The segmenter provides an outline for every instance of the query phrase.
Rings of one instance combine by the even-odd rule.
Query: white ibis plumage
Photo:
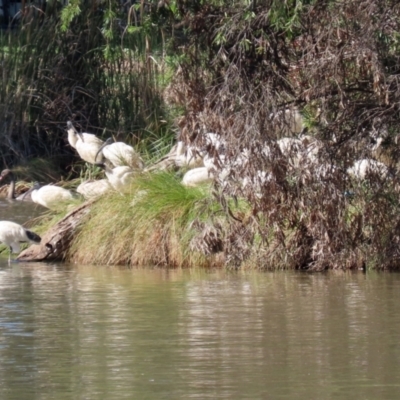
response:
[[[96,156],[99,162],[103,161],[103,156],[98,155],[99,150],[104,142],[95,135],[88,133],[80,133],[76,130],[71,121],[68,121],[67,124],[68,140],[70,145],[75,148],[81,158],[85,161],[92,164],[96,163]]]
[[[213,173],[206,168],[208,167],[198,167],[200,168],[195,168],[187,171],[183,177],[182,182],[183,185],[186,186],[194,187],[198,186],[202,184],[209,183],[213,181],[214,177]]]
[[[40,186],[39,182],[35,182],[31,189],[30,189],[23,195],[31,194],[32,201],[37,204],[50,209],[56,209],[68,202],[72,201],[77,198],[76,194],[75,194],[69,190],[57,186],[51,185]]]
[[[94,181],[86,181],[81,183],[76,189],[78,193],[82,195],[85,199],[89,199],[101,196],[111,190],[112,190],[112,187],[107,179],[101,179]]]
[[[114,189],[120,192],[124,192],[130,186],[138,172],[138,170],[134,170],[127,166],[122,166],[111,168],[104,163],[97,163],[100,167],[104,169],[106,175],[109,182]]]
[[[0,221],[0,242],[1,242],[8,246],[10,250],[8,262],[11,263],[11,253],[20,253],[20,242],[25,242],[40,243],[41,237],[35,233],[25,228],[21,225],[11,221]]]
[[[353,166],[347,169],[347,173],[354,179],[363,180],[370,174],[374,174],[378,176],[383,179],[387,176],[389,171],[387,166],[383,163],[372,159],[362,159],[354,162]]]
[[[144,169],[144,163],[140,156],[133,147],[126,144],[122,142],[113,142],[113,138],[108,138],[97,151],[96,159],[101,151],[104,157],[104,158],[110,162],[114,167],[123,166],[128,166],[134,169]],[[100,162],[102,161],[98,160]]]
[[[205,154],[205,152],[200,150],[195,147],[191,146],[186,146],[183,141],[178,141],[176,149],[175,164],[179,167],[184,167],[195,168],[204,166],[203,163],[203,157]]]

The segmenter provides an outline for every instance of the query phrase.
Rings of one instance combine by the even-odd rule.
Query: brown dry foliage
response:
[[[241,2],[232,2],[228,5],[197,4],[197,9],[186,9],[186,2],[179,2],[184,22],[190,33],[184,49],[188,61],[182,64],[175,99],[179,99],[186,108],[186,115],[180,122],[183,139],[196,143],[202,143],[201,133],[218,132],[228,144],[225,156],[233,162],[245,148],[249,161],[233,168],[228,179],[220,187],[221,197],[242,196],[252,204],[252,223],[234,220],[225,238],[225,250],[234,265],[240,265],[247,259],[265,268],[305,268],[313,270],[332,268],[360,269],[370,264],[383,269],[400,267],[400,228],[397,135],[399,131],[400,103],[400,6],[398,2],[376,0],[280,2],[266,0],[252,2],[250,6],[243,6]],[[282,116],[285,109],[300,109],[310,123],[309,133],[324,143],[316,163],[304,163],[294,168],[290,160],[279,151],[275,140],[288,135],[287,122]],[[385,162],[392,169],[385,180],[371,173],[363,182],[355,182],[348,177],[346,170],[355,160],[378,157],[372,146],[379,136],[384,137]],[[259,180],[259,170],[268,172],[269,179],[244,188],[241,183],[245,177],[251,182]],[[261,150],[267,145],[273,154],[266,158]]]

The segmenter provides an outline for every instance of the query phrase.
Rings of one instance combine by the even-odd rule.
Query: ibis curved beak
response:
[[[108,138],[101,146],[98,150],[95,156],[95,163],[97,163],[97,159],[99,154],[107,145],[111,144],[113,140],[112,138]]]
[[[25,200],[24,199],[27,195],[31,193],[35,190],[37,190],[41,187],[40,186],[39,182],[34,182],[33,186],[28,190],[21,196],[21,200]]]
[[[77,132],[71,121],[67,121],[67,128],[68,130],[72,130],[76,133]]]
[[[24,200],[26,196],[32,192],[33,192],[34,188],[32,187],[29,189],[24,193],[23,194],[20,198],[22,202]]]

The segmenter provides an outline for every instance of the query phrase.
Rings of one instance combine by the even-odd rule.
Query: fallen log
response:
[[[83,218],[87,215],[94,200],[91,200],[79,206],[69,213],[55,225],[46,232],[42,237],[41,243],[37,245],[32,245],[25,250],[21,252],[17,258],[20,261],[64,261],[68,251],[72,240]]]

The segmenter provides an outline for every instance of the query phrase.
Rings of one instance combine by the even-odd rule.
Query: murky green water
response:
[[[311,274],[286,272],[272,273],[228,273],[223,271],[175,270],[145,270],[82,266],[19,263],[8,266],[6,258],[0,258],[0,399],[322,399],[396,399],[400,397],[400,274],[354,273]]]
[[[235,273],[191,271],[128,270],[112,268],[35,264],[15,264],[10,267],[3,261],[0,267],[0,399],[7,399],[191,399],[263,399],[267,398],[332,399],[394,399],[400,395],[399,367],[400,357],[399,332],[400,274],[357,274]]]
[[[0,220],[7,220],[16,222],[22,224],[31,219],[38,216],[42,213],[47,211],[47,209],[39,205],[30,202],[22,201],[9,201],[5,199],[0,199]]]

